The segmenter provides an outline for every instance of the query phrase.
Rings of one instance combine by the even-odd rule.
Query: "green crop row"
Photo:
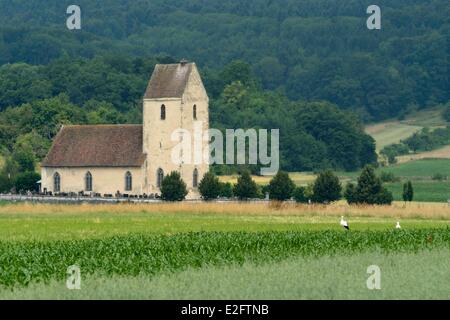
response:
[[[154,275],[164,271],[169,272],[211,265],[241,264],[245,262],[261,263],[280,260],[292,256],[314,256],[351,254],[359,252],[375,251],[388,252],[415,252],[429,248],[450,248],[450,228],[439,229],[396,230],[390,231],[343,232],[337,231],[304,232],[218,233],[190,233],[167,236],[161,235],[137,235],[119,236],[101,239],[45,242],[34,241],[22,242],[0,242],[0,285],[9,287],[27,285],[32,282],[47,282],[53,279],[60,280],[65,279],[67,267],[78,264],[83,275],[94,274],[108,276],[119,275],[123,276]]]

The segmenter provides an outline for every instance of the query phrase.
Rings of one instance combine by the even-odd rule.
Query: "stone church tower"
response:
[[[209,169],[208,163],[203,160],[203,154],[201,155],[202,163],[195,163],[195,152],[208,152],[209,141],[200,137],[201,147],[194,145],[196,132],[202,134],[208,132],[209,116],[208,108],[209,100],[198,70],[195,64],[182,61],[178,64],[156,65],[143,100],[143,151],[146,156],[146,161],[144,165],[144,189],[146,193],[153,193],[158,192],[162,177],[172,171],[179,171],[191,194],[195,192],[202,177]],[[187,162],[174,162],[173,155],[180,142],[190,143],[191,155],[182,155],[188,158]],[[188,136],[177,133],[180,129],[189,132]]]
[[[131,195],[160,194],[160,187],[163,177],[173,171],[178,171],[186,184],[190,198],[198,197],[198,184],[209,168],[208,160],[203,155],[209,155],[209,138],[207,134],[209,124],[208,97],[195,63],[181,62],[177,64],[156,65],[143,99],[143,125],[77,125],[63,126],[55,138],[52,147],[41,165],[42,184],[41,189],[43,193],[62,194],[80,193],[112,196],[118,193]],[[177,147],[182,143],[190,146],[191,155],[183,154],[183,161],[174,161],[173,154],[177,154]]]

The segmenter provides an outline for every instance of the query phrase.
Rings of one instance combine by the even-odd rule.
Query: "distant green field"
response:
[[[382,172],[386,172],[393,173],[397,177],[411,178],[430,179],[434,175],[438,173],[446,176],[450,177],[450,159],[422,159],[386,167],[381,167],[376,170],[379,175]],[[354,172],[340,172],[336,173],[341,177],[348,178],[355,178],[359,176],[360,171]]]
[[[377,168],[377,174],[384,172],[392,173],[396,177],[401,179],[401,182],[390,183],[386,183],[387,188],[394,194],[394,200],[402,201],[403,183],[408,180],[412,181],[414,189],[414,200],[424,202],[446,202],[450,197],[450,180],[436,181],[431,179],[436,173],[450,178],[450,159],[422,159],[382,168]],[[356,180],[360,172],[339,172],[338,174],[342,180],[347,179]]]
[[[450,159],[424,159],[422,160],[418,160],[379,169],[379,171],[389,172],[393,174],[398,177],[414,177],[431,178],[433,175],[438,173],[450,177]]]
[[[413,181],[414,195],[414,201],[429,202],[447,202],[450,198],[450,181],[441,182],[433,181]],[[393,194],[394,200],[398,201],[402,201],[403,184],[401,181],[396,183],[387,183],[386,186]],[[450,215],[450,208],[449,213]]]

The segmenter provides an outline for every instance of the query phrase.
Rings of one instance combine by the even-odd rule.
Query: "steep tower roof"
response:
[[[188,83],[189,77],[195,64],[193,63],[187,63],[185,60],[177,64],[158,64],[156,65],[143,99],[179,98],[182,97]]]

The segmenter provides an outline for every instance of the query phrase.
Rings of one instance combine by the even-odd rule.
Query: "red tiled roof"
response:
[[[145,157],[143,153],[143,129],[142,125],[81,125],[79,126],[64,126],[57,135],[52,146],[41,167],[139,167],[143,164]]]

